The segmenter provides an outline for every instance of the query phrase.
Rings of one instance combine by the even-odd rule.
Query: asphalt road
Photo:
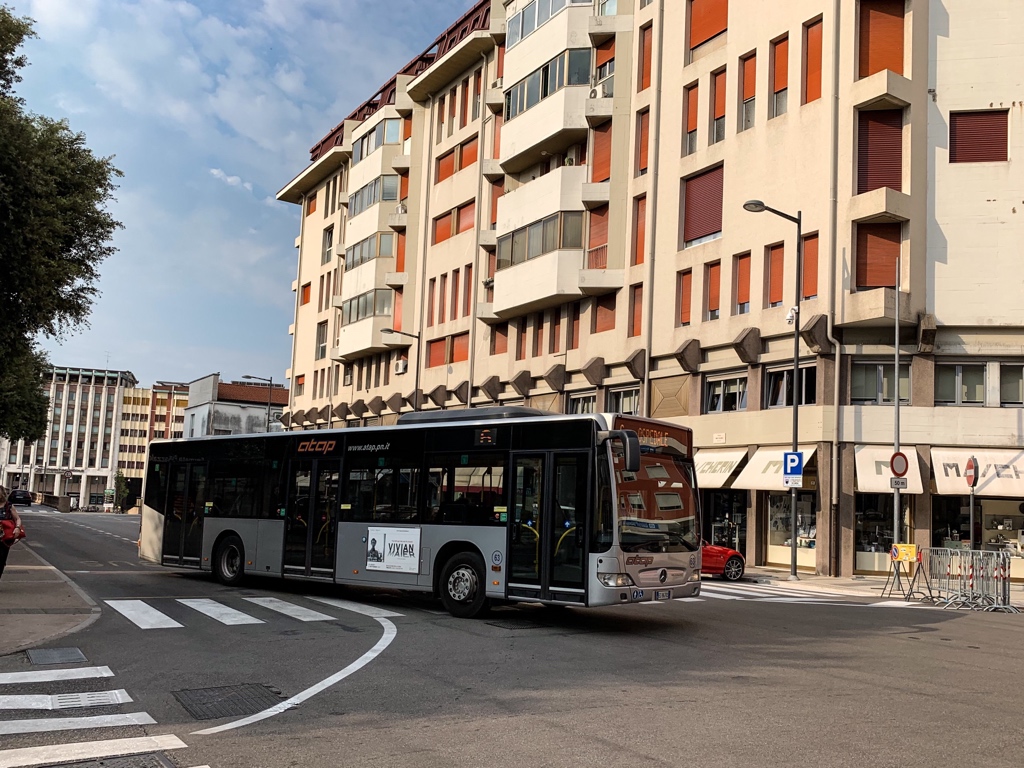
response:
[[[736,598],[595,609],[501,608],[479,621],[453,619],[431,600],[273,581],[253,581],[240,590],[225,589],[204,576],[143,565],[135,561],[136,516],[29,514],[35,551],[67,574],[104,609],[99,621],[51,646],[80,648],[89,662],[63,667],[108,666],[111,678],[0,686],[0,696],[124,689],[132,703],[47,713],[0,709],[0,767],[7,749],[172,734],[188,746],[165,752],[167,761],[182,768],[365,766],[825,766],[1020,766],[1024,745],[1018,719],[1024,700],[1014,667],[1024,633],[1024,616],[877,607],[844,596],[833,603],[768,601],[753,585]],[[203,735],[195,732],[237,721],[238,717],[201,720],[190,715],[174,692],[253,684],[278,702],[330,680],[359,659],[366,664],[284,712],[232,730]],[[154,723],[43,733],[4,733],[10,720],[145,713]],[[182,626],[143,630],[105,601],[136,600]],[[178,600],[207,599],[260,623],[227,625]],[[269,598],[325,615],[324,621],[301,621],[252,601]],[[43,669],[19,655],[0,658],[0,673]],[[353,606],[326,604],[321,599],[353,601]],[[365,605],[384,610],[367,616]]]

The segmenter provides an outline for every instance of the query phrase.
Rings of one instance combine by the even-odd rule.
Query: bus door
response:
[[[588,454],[558,451],[514,455],[514,481],[513,512],[509,527],[509,595],[559,601],[585,603],[587,521],[589,470]]]
[[[169,486],[169,512],[164,519],[163,554],[162,564],[200,567],[203,532],[203,511],[207,498],[207,468],[205,464],[172,464]]]
[[[283,574],[333,579],[335,571],[335,558],[340,460],[292,460],[289,475],[289,492],[285,522],[285,540],[283,562]]]

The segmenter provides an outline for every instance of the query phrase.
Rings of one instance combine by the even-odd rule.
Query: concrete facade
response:
[[[175,437],[264,433],[268,431],[281,431],[282,406],[287,402],[287,389],[280,385],[271,386],[251,384],[247,382],[221,382],[219,374],[211,374],[187,384],[188,401],[183,411],[183,435],[176,433]]]
[[[932,459],[933,450],[1003,449],[987,471],[1024,473],[1024,402],[1024,305],[1014,260],[1024,231],[1024,173],[1014,162],[1024,145],[1024,104],[1017,93],[1024,52],[1013,36],[1024,23],[1024,6],[1005,0],[980,5],[966,1],[699,0],[701,12],[722,10],[722,27],[702,36],[688,0],[529,3],[483,0],[311,149],[311,162],[277,197],[304,208],[299,236],[287,429],[310,429],[390,423],[404,410],[519,402],[552,410],[622,409],[693,427],[707,538],[734,544],[755,564],[789,564],[789,541],[797,540],[800,567],[831,576],[885,571],[894,529],[889,475],[869,476],[881,448],[894,446],[893,370],[898,262],[902,365],[901,447],[910,455],[920,489],[903,494],[906,513],[900,538],[928,547],[972,537],[989,547],[1016,546],[1024,520],[1024,484],[981,499],[981,525],[971,532],[960,509],[966,503]],[[798,443],[814,448],[800,498],[800,531],[788,531],[789,501],[778,478],[750,480],[743,471],[794,440],[789,382],[796,330],[802,383]],[[798,266],[796,226],[782,217],[743,209],[751,198],[800,219],[806,254]],[[402,124],[398,136],[355,161],[365,140],[391,119]],[[747,451],[722,478],[700,475],[729,449]],[[346,260],[346,250],[382,234],[392,247]],[[694,212],[710,193],[717,231],[703,232]],[[896,248],[869,257],[868,237],[894,232]],[[365,189],[379,179],[388,199],[366,205]],[[995,146],[995,158],[972,157],[974,140]],[[697,184],[721,168],[719,194]],[[570,81],[580,57],[588,57],[587,78]],[[974,115],[989,121],[982,134],[967,129]]]

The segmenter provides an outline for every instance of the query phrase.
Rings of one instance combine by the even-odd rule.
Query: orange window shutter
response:
[[[549,353],[560,353],[561,329],[561,308],[555,308],[552,314],[552,318],[550,334]]]
[[[688,179],[685,183],[684,216],[684,241],[688,242],[720,232],[722,228],[724,166],[720,166]]]
[[[400,174],[400,185],[399,200],[406,200],[409,196],[409,174]]]
[[[817,296],[818,292],[818,234],[804,237],[802,259],[803,274],[802,279],[802,298],[807,299]]]
[[[300,387],[304,385],[304,375],[298,375],[296,378],[295,382],[296,386]]]
[[[708,302],[708,311],[720,310],[720,287],[721,265],[719,261],[708,266],[707,271],[708,284],[707,288]]]
[[[467,264],[464,270],[465,276],[464,301],[463,308],[463,316],[469,316],[471,308],[472,296],[474,286],[473,283],[473,268],[471,264]]]
[[[633,252],[633,264],[643,264],[645,259],[646,239],[646,206],[647,198],[644,196],[637,199],[635,205],[635,236]]]
[[[736,258],[736,300],[737,304],[745,304],[750,302],[750,272],[751,258],[749,253]]]
[[[497,47],[496,62],[496,77],[501,78],[503,77],[504,62],[505,54],[505,44],[503,43]]]
[[[406,249],[406,233],[402,231],[397,233],[396,256],[396,272],[404,272]]]
[[[402,326],[403,291],[404,290],[399,289],[395,289],[394,293],[393,314],[393,328],[396,330],[401,330]]]
[[[303,305],[310,303],[311,288],[311,284],[307,283],[301,287],[301,296],[300,303]]]
[[[438,166],[436,183],[443,181],[452,176],[455,171],[455,153],[452,151],[447,153],[438,159]]]
[[[856,284],[858,289],[866,289],[880,287],[896,287],[896,263],[901,251],[902,227],[901,223],[886,223],[884,224],[861,224],[857,226]]]
[[[581,302],[576,302],[571,305],[570,318],[570,349],[578,349],[580,341],[580,332]]]
[[[451,237],[451,227],[452,215],[449,213],[435,219],[434,224],[434,244],[438,244],[443,242]]]
[[[457,232],[461,233],[475,228],[475,201],[458,208],[458,227]]]
[[[686,96],[686,120],[687,132],[695,131],[697,129],[698,109],[698,88],[696,85],[687,89]]]
[[[652,59],[652,24],[641,29],[640,48],[640,66],[638,80],[638,91],[642,91],[650,87],[651,81]]]
[[[690,0],[690,28],[689,47],[692,49],[709,40],[726,30],[728,14],[728,0]]]
[[[450,319],[455,321],[458,317],[459,309],[460,283],[460,271],[456,269],[452,273],[451,293],[450,302]]]
[[[447,338],[433,340],[428,342],[427,367],[436,367],[444,365],[446,361]]]
[[[467,78],[462,82],[460,121],[460,127],[465,127],[467,123],[468,119],[469,87],[469,79]]]
[[[427,312],[426,323],[428,327],[433,325],[434,319],[435,296],[436,290],[436,278],[431,278],[429,281],[429,287],[427,299]]]
[[[752,55],[743,60],[742,65],[742,99],[745,101],[756,96],[756,56]]]
[[[788,62],[789,58],[788,49],[788,37],[774,44],[772,48],[773,78],[773,93],[777,93],[788,88]]]
[[[460,169],[463,169],[477,162],[478,156],[478,140],[476,137],[462,144]]]
[[[543,313],[537,313],[534,318],[533,330],[532,355],[535,357],[541,355],[543,350],[542,348],[544,325],[544,317]]]
[[[448,95],[449,113],[449,118],[454,119],[456,115],[457,107],[457,88],[452,88]]]
[[[717,119],[725,116],[726,86],[726,71],[724,70],[713,75],[714,111],[713,117]]]
[[[412,128],[413,124],[411,116],[407,116],[403,118],[403,129],[402,133],[403,137],[403,141],[412,137]]]
[[[501,132],[503,121],[503,115],[497,114],[494,118],[494,136],[493,155],[492,159],[498,159],[500,156]]]
[[[502,354],[507,352],[508,346],[508,323],[501,323],[493,326],[493,354]]]
[[[609,180],[612,142],[612,122],[610,120],[594,129],[594,154],[592,170],[592,181],[596,183]]]
[[[784,254],[784,245],[779,244],[770,247],[768,260],[769,264],[769,283],[768,287],[769,299],[769,304],[774,305],[783,302],[783,276]]]
[[[307,215],[314,213],[317,209],[317,195],[314,195],[308,199],[307,206]]]
[[[504,193],[504,182],[500,180],[492,183],[491,206],[491,213],[490,222],[492,225],[497,223],[498,217],[498,202]]]
[[[859,76],[863,78],[884,70],[889,70],[903,75],[905,0],[861,0],[859,22]]]
[[[438,294],[438,305],[437,321],[440,325],[445,322],[446,312],[447,290],[447,273],[440,275]]]
[[[679,295],[678,299],[679,313],[679,323],[682,325],[690,324],[691,320],[692,290],[692,273],[689,269],[679,274],[678,287]]]
[[[649,143],[649,133],[650,113],[648,109],[639,114],[638,127],[638,162],[637,160],[638,171],[645,171],[648,169]]]
[[[608,230],[609,206],[606,204],[594,209],[590,213],[588,247],[592,249],[599,246],[606,245],[608,241]]]
[[[602,66],[611,60],[615,58],[615,38],[613,37],[608,40],[598,45],[596,49],[595,62],[596,67]]]
[[[642,328],[642,298],[643,288],[642,284],[638,284],[631,287],[631,306],[629,336],[631,337],[640,336]]]
[[[594,311],[595,311],[594,320],[593,332],[598,333],[614,329],[615,325],[615,294],[613,293],[599,297],[595,300]]]
[[[859,111],[858,116],[858,194],[886,187],[900,192],[903,172],[902,153],[903,111],[899,109],[889,110]]]
[[[815,101],[821,97],[822,44],[822,24],[820,20],[805,28],[804,94],[804,103]]]
[[[452,336],[452,363],[467,361],[469,354],[469,333],[463,333]]]

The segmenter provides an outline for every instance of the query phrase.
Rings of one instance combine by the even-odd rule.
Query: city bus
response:
[[[494,602],[526,602],[570,606],[602,606],[689,597],[699,594],[701,561],[700,515],[690,429],[659,421],[615,414],[559,415],[524,407],[503,406],[447,411],[407,413],[390,426],[153,441],[147,454],[139,556],[160,565],[206,570],[224,585],[235,585],[252,575],[433,593],[456,617],[478,617]]]

